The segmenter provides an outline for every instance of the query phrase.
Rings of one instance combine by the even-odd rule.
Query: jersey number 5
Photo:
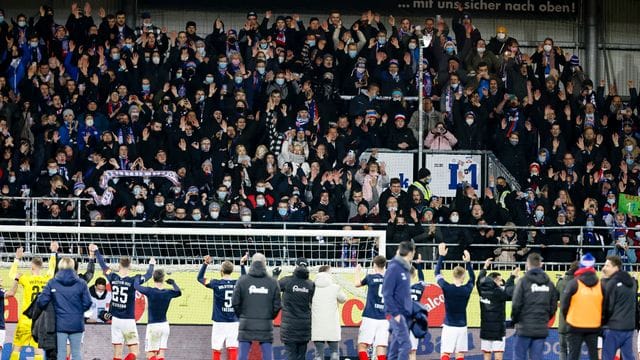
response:
[[[231,308],[232,306],[232,300],[233,290],[226,290],[224,294],[224,307],[227,308]]]

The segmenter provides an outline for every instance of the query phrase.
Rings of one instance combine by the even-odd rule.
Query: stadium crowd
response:
[[[2,196],[43,196],[63,199],[40,203],[37,217],[54,222],[74,217],[78,209],[86,222],[134,220],[157,225],[169,220],[258,222],[389,223],[390,237],[404,239],[408,233],[419,242],[461,241],[462,246],[450,249],[451,258],[459,259],[466,244],[487,242],[498,246],[471,251],[475,261],[493,255],[504,261],[523,260],[530,251],[544,252],[544,246],[575,244],[601,246],[592,251],[600,263],[608,252],[622,256],[624,263],[636,262],[636,253],[628,248],[640,239],[639,220],[618,211],[618,194],[640,195],[638,95],[633,83],[629,82],[630,101],[623,102],[615,84],[587,77],[578,57],[554,45],[553,38],[545,38],[531,54],[524,51],[504,26],[482,31],[474,25],[472,15],[458,8],[450,22],[440,17],[414,22],[366,11],[352,24],[344,23],[339,11],[331,11],[326,19],[248,12],[242,28],[228,28],[220,17],[207,25],[188,21],[180,32],[155,23],[149,13],[142,13],[136,28],[128,27],[126,12],[110,13],[74,3],[65,25],[54,22],[54,11],[66,11],[42,5],[35,16],[0,12],[0,189]],[[416,95],[421,81],[423,85],[425,148],[436,149],[493,150],[524,191],[513,191],[504,178],[496,178],[487,189],[476,190],[462,182],[455,199],[447,205],[429,189],[430,170],[420,168],[416,181],[405,191],[398,178],[389,178],[385,164],[376,160],[377,149],[410,150],[418,148],[419,113],[404,97]],[[25,218],[24,201],[1,199],[0,217]],[[513,226],[586,226],[585,231],[569,230],[514,231]],[[557,249],[544,255],[548,261],[575,261],[575,250]],[[429,227],[424,232],[415,225],[462,224],[484,225],[476,229]],[[81,210],[62,200],[67,197],[86,197]],[[114,179],[104,174],[107,170],[126,171]],[[138,170],[154,170],[154,176],[138,177]],[[367,149],[374,149],[370,160],[359,156]],[[495,225],[507,225],[504,231],[491,229]],[[425,70],[422,79],[417,76],[419,66]],[[344,102],[339,95],[353,95]]]

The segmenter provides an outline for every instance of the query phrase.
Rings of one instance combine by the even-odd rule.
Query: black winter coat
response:
[[[557,310],[558,296],[556,289],[547,274],[542,269],[532,269],[526,273],[524,277],[517,283],[514,291],[512,303],[512,319],[515,326],[517,335],[522,336],[538,338],[544,338],[548,336],[548,323]]]
[[[36,305],[37,301],[37,297],[23,313],[28,317],[32,319],[32,323],[31,332],[34,339],[38,344],[38,347],[46,351],[55,350],[57,349],[56,321],[56,314],[53,302],[50,302],[45,309],[41,309]]]
[[[293,276],[289,276],[284,278],[279,281],[280,288],[283,293],[282,306],[281,339],[283,343],[304,342],[309,342],[311,339],[311,306],[312,300],[315,290],[315,284],[309,278],[309,272],[306,267],[298,267],[294,271]]]
[[[248,341],[273,342],[273,322],[281,308],[281,295],[277,280],[271,277],[267,274],[266,265],[261,262],[253,262],[249,270],[248,274],[244,275],[237,281],[232,298],[232,304],[236,314],[240,320],[238,341]]]
[[[487,271],[482,268],[477,281],[477,287],[480,297],[481,323],[480,338],[484,340],[501,341],[506,334],[506,327],[505,322],[506,318],[505,307],[505,302],[511,300],[515,287],[515,276],[510,276],[505,285],[504,289],[498,286],[492,278],[486,276]]]
[[[636,317],[637,297],[636,295],[638,286],[636,280],[631,277],[628,272],[620,270],[610,278],[603,282],[604,293],[605,295],[603,309],[603,325],[609,329],[621,331],[629,331],[634,329],[637,321]]]

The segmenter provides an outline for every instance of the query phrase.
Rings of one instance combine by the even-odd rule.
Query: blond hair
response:
[[[75,266],[75,262],[72,258],[66,257],[65,257],[61,259],[60,260],[58,264],[58,269],[61,270],[71,269],[73,270]]]

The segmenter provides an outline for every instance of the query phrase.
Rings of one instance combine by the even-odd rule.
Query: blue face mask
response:
[[[4,16],[0,16],[0,23],[4,22]]]
[[[452,47],[447,47],[446,49],[446,53],[450,55],[452,55],[454,52],[454,48]]]
[[[594,222],[592,221],[587,221],[586,224],[586,226],[592,228],[594,226]]]
[[[124,44],[123,47],[125,49],[131,49],[132,47],[132,45],[130,44]]]
[[[150,85],[148,84],[142,84],[142,90],[145,91],[150,91]]]
[[[115,62],[116,61],[120,60],[120,55],[119,53],[116,53],[112,54],[112,58]]]
[[[285,81],[285,79],[283,78],[276,78],[275,80],[276,84],[280,86],[284,85]]]
[[[222,62],[218,64],[218,67],[221,69],[226,69],[228,64],[226,62]]]
[[[30,46],[33,48],[39,47],[38,46],[39,43],[36,41],[32,42],[30,42]]]
[[[316,44],[316,42],[314,41],[309,41],[308,43],[309,47],[314,47]]]
[[[256,67],[256,71],[261,75],[264,75],[266,71],[266,68],[262,67],[258,67],[257,69]]]
[[[235,83],[239,85],[242,84],[243,80],[243,78],[241,77],[235,77],[234,79]]]
[[[536,210],[535,212],[535,216],[538,220],[542,219],[544,215],[544,211]]]
[[[262,43],[259,45],[260,49],[264,50],[268,49],[269,45],[268,43]]]
[[[278,208],[278,214],[281,216],[286,216],[288,212],[288,210],[283,208]]]
[[[377,41],[379,45],[383,45],[386,44],[386,38],[382,37],[378,37]]]
[[[357,56],[358,52],[354,50],[352,50],[348,51],[348,53],[349,57],[353,59]]]
[[[205,81],[208,84],[212,84],[214,80],[214,78],[212,77],[207,77],[206,76]]]
[[[625,160],[628,166],[629,165],[633,165],[634,163],[634,159],[632,158],[626,158]]]

